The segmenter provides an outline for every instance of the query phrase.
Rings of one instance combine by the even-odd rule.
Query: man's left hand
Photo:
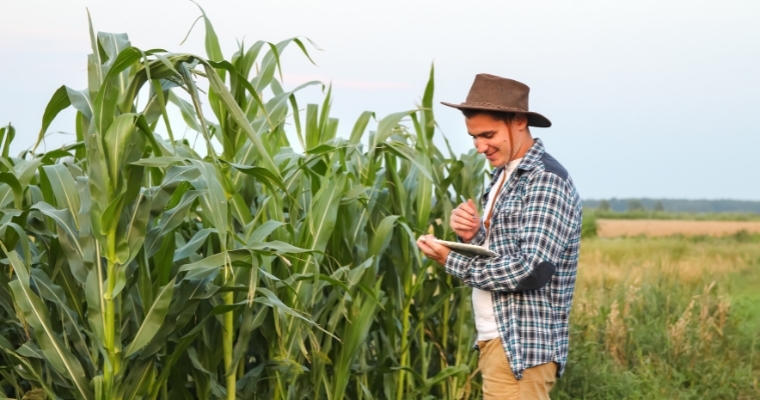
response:
[[[416,242],[418,246],[427,257],[432,259],[442,265],[445,265],[448,255],[451,250],[447,247],[440,244],[435,241],[436,238],[432,235],[423,235]]]

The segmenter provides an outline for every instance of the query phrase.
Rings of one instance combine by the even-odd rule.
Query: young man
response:
[[[472,298],[477,332],[477,345],[480,351],[479,366],[483,379],[484,399],[547,399],[557,377],[563,374],[568,352],[568,321],[574,288],[579,251],[582,211],[580,198],[568,173],[545,149],[541,140],[532,138],[529,126],[550,127],[552,122],[540,114],[528,110],[529,87],[519,82],[491,75],[478,74],[464,104],[442,103],[463,111],[467,128],[478,151],[486,156],[493,168],[491,184],[480,200],[485,217],[481,220],[472,199],[452,211],[450,224],[460,241],[486,247],[499,254],[495,257],[465,256],[437,243],[431,235],[420,238],[417,244],[426,255],[445,266],[446,271],[473,288]]]

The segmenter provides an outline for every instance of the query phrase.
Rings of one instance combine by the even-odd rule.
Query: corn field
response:
[[[469,290],[444,273],[442,267],[422,257],[413,241],[426,231],[453,240],[447,217],[460,195],[473,199],[482,191],[485,162],[474,150],[460,157],[449,148],[445,155],[432,144],[436,129],[432,111],[434,83],[432,70],[418,109],[380,117],[375,131],[367,131],[374,114],[367,111],[353,124],[349,138],[337,137],[338,120],[330,116],[331,92],[328,88],[323,103],[300,106],[295,92],[316,82],[287,91],[282,88],[280,57],[287,49],[308,56],[309,42],[294,38],[277,43],[257,42],[240,48],[225,60],[212,25],[204,13],[206,56],[174,53],[160,49],[142,50],[131,46],[127,35],[90,31],[92,52],[87,59],[88,86],[81,90],[64,86],[55,91],[44,113],[36,146],[14,157],[8,153],[16,134],[12,124],[0,129],[0,251],[0,398],[36,399],[455,399],[475,397],[480,389],[473,381],[476,367]],[[75,142],[58,149],[42,151],[48,127],[61,110],[76,109]],[[173,133],[188,130],[197,133],[205,154]],[[172,127],[167,110],[180,111],[185,125]],[[304,152],[292,149],[285,128],[293,129]],[[155,132],[159,127],[167,132],[168,140]]]

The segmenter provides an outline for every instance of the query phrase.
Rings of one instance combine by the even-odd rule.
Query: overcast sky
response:
[[[295,36],[309,37],[324,50],[310,49],[317,66],[311,64],[292,46],[282,58],[287,88],[312,78],[334,83],[333,116],[341,119],[340,132],[347,132],[363,110],[375,111],[379,117],[418,105],[432,62],[436,70],[436,101],[462,102],[476,73],[485,72],[518,80],[531,86],[530,107],[552,120],[553,127],[531,131],[569,171],[584,198],[646,197],[760,200],[760,2],[756,1],[413,1],[286,1],[200,0],[217,30],[225,57],[231,57],[238,39],[276,41]],[[204,54],[202,25],[197,26],[183,46],[179,44],[200,12],[194,4],[186,0],[78,1],[0,0],[0,55],[0,125],[11,121],[18,131],[13,153],[33,145],[40,128],[41,115],[52,93],[63,84],[79,89],[86,88],[86,55],[90,52],[86,8],[90,10],[96,31],[128,33],[134,47]],[[472,148],[460,112],[438,104],[434,110],[441,129],[458,151]],[[73,112],[64,113],[49,131],[74,132]],[[315,86],[298,98],[301,104],[320,100],[324,96]],[[75,138],[58,135],[45,142],[49,150]]]

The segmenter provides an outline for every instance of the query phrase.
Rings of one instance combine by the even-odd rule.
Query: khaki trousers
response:
[[[478,364],[483,380],[483,390],[484,400],[507,399],[532,400],[550,400],[549,394],[556,380],[557,366],[556,362],[551,362],[526,369],[521,380],[517,380],[512,372],[502,345],[501,340],[497,338],[489,341],[479,341],[480,355]]]

